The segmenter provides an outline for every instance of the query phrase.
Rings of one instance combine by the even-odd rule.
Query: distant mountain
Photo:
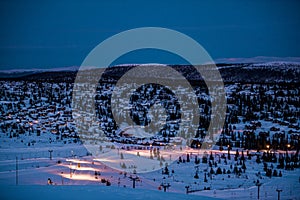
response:
[[[259,63],[237,64],[232,64],[231,66],[223,67],[219,67],[220,74],[221,74],[224,81],[228,83],[231,82],[238,82],[261,83],[278,83],[282,82],[291,83],[300,83],[299,76],[300,78],[300,62],[285,62],[279,61],[281,62],[265,62]]]
[[[236,82],[262,82],[274,83],[277,82],[288,82],[299,83],[300,71],[300,58],[292,57],[283,58],[271,57],[256,57],[254,58],[234,58],[218,59],[215,61],[224,81],[229,83]],[[70,67],[57,68],[45,69],[32,69],[0,70],[0,79],[15,79],[32,80],[61,81],[74,82],[79,67],[75,66]],[[169,65],[178,71],[187,79],[196,84],[202,79],[201,75],[190,65]],[[138,64],[124,64],[112,67],[105,71],[104,76],[112,81],[116,81],[130,69]],[[93,68],[91,67],[85,67],[87,75],[92,72]],[[142,64],[143,67],[147,68],[151,64]],[[136,74],[137,77],[142,77],[143,75]]]
[[[77,66],[72,66],[68,67],[52,68],[34,68],[18,69],[14,69],[0,70],[0,78],[11,78],[28,76],[29,75],[42,73],[47,72],[63,72],[74,71],[72,72],[78,71],[79,67]]]
[[[257,56],[259,57],[243,58],[225,58],[215,59],[214,62],[217,63],[257,63],[274,62],[295,62],[300,63],[300,57],[273,57]]]

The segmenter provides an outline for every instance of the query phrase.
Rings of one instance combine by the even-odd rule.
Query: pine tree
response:
[[[204,174],[204,182],[208,182],[207,178],[207,174],[205,172]]]
[[[210,152],[210,156],[209,160],[214,160],[214,156],[213,158],[212,152]]]
[[[182,159],[180,155],[179,160],[179,162],[182,162]]]
[[[162,161],[160,159],[160,167],[164,166],[163,165]]]
[[[124,163],[120,166],[124,169],[126,169],[127,168],[125,163]]]
[[[243,150],[242,153],[241,160],[244,161],[245,159]]]
[[[222,174],[222,171],[220,167],[218,167],[217,170],[216,174]]]
[[[199,179],[199,177],[198,172],[196,172],[194,177],[195,179]]]
[[[260,157],[261,156],[257,155],[256,161],[258,164],[261,163]]]
[[[245,160],[244,162],[243,160],[242,169],[246,170],[247,169],[245,164]]]
[[[150,154],[150,159],[153,159],[153,155],[151,151]]]
[[[200,163],[200,159],[197,158],[197,156],[195,156],[195,164],[199,164]]]
[[[203,156],[202,161],[202,163],[207,163],[207,157],[205,156]]]
[[[273,172],[273,176],[276,177],[278,176],[276,168]]]

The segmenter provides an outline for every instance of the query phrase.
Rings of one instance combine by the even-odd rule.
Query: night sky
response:
[[[134,28],[151,26],[168,28],[176,30],[188,35],[197,41],[206,49],[213,59],[222,58],[267,56],[286,57],[300,57],[300,1],[295,0],[279,1],[196,1],[143,1],[139,0],[125,1],[69,1],[65,0],[57,1],[32,1],[0,0],[0,25],[1,29],[0,46],[0,70],[6,69],[29,68],[49,68],[71,66],[79,66],[90,51],[101,42],[109,37],[122,31]],[[184,61],[174,54],[156,50],[140,50],[120,57],[114,64],[129,63],[183,63]]]

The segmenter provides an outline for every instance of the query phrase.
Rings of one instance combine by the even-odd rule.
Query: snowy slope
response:
[[[1,193],[0,198],[3,200],[21,200],[25,199],[30,200],[30,199],[57,200],[67,199],[74,200],[92,199],[119,200],[126,200],[130,199],[139,200],[158,200],[162,199],[169,200],[178,200],[176,199],[193,200],[200,199],[205,200],[216,199],[216,198],[200,196],[192,195],[188,195],[172,193],[166,193],[159,191],[151,191],[143,189],[129,189],[116,187],[94,186],[62,186],[58,187],[46,186],[8,186],[0,188]]]

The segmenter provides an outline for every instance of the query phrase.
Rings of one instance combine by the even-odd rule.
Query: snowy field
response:
[[[8,199],[12,200],[35,199],[51,200],[54,199],[58,200],[65,199],[70,199],[74,200],[89,199],[93,200],[94,199],[117,200],[124,200],[129,198],[131,199],[142,200],[146,199],[153,200],[163,199],[174,200],[181,199],[190,200],[194,200],[199,199],[199,196],[191,195],[187,196],[187,195],[172,193],[164,193],[157,191],[153,191],[142,189],[130,189],[111,187],[108,188],[103,186],[63,186],[59,187],[39,186],[9,186],[5,188],[1,188],[1,199],[5,200]],[[217,199],[219,198],[214,198],[201,196],[200,199],[204,200]]]
[[[281,199],[300,199],[300,184],[299,180],[300,170],[296,169],[292,171],[282,170],[284,177],[266,177],[263,168],[263,163],[257,164],[255,161],[255,156],[245,162],[247,167],[246,172],[240,176],[233,174],[213,174],[211,177],[207,176],[207,182],[204,182],[204,176],[210,169],[206,163],[195,164],[194,160],[196,155],[202,159],[204,152],[192,150],[188,152],[190,156],[190,162],[175,162],[168,167],[170,175],[162,174],[162,170],[141,174],[128,174],[108,167],[99,162],[94,160],[92,156],[83,156],[87,153],[85,149],[82,145],[76,144],[70,144],[63,147],[53,147],[52,160],[50,160],[48,149],[51,147],[27,148],[0,148],[1,159],[0,164],[0,171],[1,199],[33,199],[41,194],[47,198],[64,198],[64,195],[70,194],[70,198],[75,199],[81,197],[92,199],[94,195],[103,195],[108,199],[126,199],[126,194],[133,195],[138,199],[146,198],[155,199],[163,199],[165,195],[170,199],[197,199],[204,196],[213,198],[228,199],[257,199],[257,187],[254,182],[258,180],[263,184],[260,188],[260,199],[277,199],[277,194],[276,189],[282,189],[281,195]],[[230,151],[231,158],[226,165],[222,157],[217,163],[221,168],[230,169],[230,165],[235,163],[234,158],[235,151]],[[223,153],[227,155],[227,151],[211,150],[213,158],[217,161]],[[18,156],[18,186],[16,186],[16,156]],[[138,177],[135,186],[133,190],[133,180],[129,177]],[[161,185],[167,185],[171,184],[166,190],[165,194]],[[186,194],[186,185],[191,190],[197,191]],[[47,181],[49,177],[54,184],[47,186]],[[197,170],[199,178],[194,177]],[[209,188],[211,190],[204,190],[204,187]],[[74,185],[81,185],[84,187],[77,187]],[[261,176],[256,173],[261,171]],[[111,186],[106,186],[108,181]],[[31,185],[41,185],[39,186],[29,186]],[[184,160],[185,155],[181,156]],[[64,187],[67,185],[73,187]],[[69,191],[64,194],[63,191]],[[8,198],[10,196],[14,198]]]

